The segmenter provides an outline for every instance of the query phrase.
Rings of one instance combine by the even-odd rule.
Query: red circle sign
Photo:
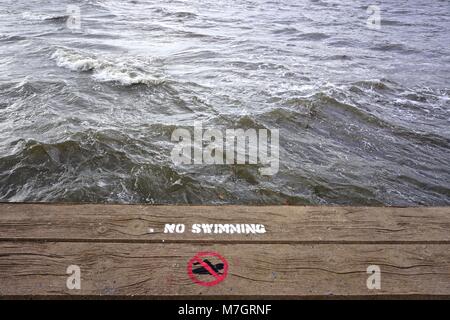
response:
[[[188,274],[192,281],[198,285],[207,286],[214,286],[218,284],[223,281],[226,277],[228,272],[228,264],[225,258],[215,252],[198,252],[193,258],[189,260],[187,267]],[[201,274],[208,275],[209,281],[200,280],[196,274]],[[214,265],[209,262],[208,258],[212,260],[213,258],[222,262],[220,264]],[[200,266],[196,269],[194,269],[194,265]],[[218,269],[223,270],[221,273]]]

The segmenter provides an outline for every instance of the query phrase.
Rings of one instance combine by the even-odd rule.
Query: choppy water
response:
[[[376,1],[306,0],[193,0],[189,1],[143,0],[66,1],[0,0],[0,201],[69,201],[96,202],[304,204],[450,205],[450,1],[392,0],[381,3],[381,30],[367,28],[367,5],[380,4]],[[272,177],[261,176],[253,165],[213,166],[176,166],[169,156],[174,144],[170,139],[174,128],[193,125],[194,120],[201,120],[204,126],[219,128],[276,128],[280,130],[280,172]],[[80,5],[82,19],[80,31],[67,28],[67,4]]]

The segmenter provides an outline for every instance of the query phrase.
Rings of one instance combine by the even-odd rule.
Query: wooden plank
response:
[[[37,204],[7,204],[0,204],[0,240],[5,241],[11,240],[84,241],[136,242],[147,243],[169,242],[248,243],[347,243],[450,243],[450,207],[436,208],[323,207],[271,206],[257,207],[245,206],[164,206],[118,205],[59,205]],[[188,230],[182,234],[163,234],[165,223],[174,223],[185,224],[189,230],[193,223],[208,224],[264,224],[267,233],[252,235],[235,234],[193,234]]]
[[[73,295],[91,296],[198,297],[206,296],[213,297],[316,297],[397,296],[450,296],[450,244],[428,245],[405,244],[401,245],[354,244],[280,244],[276,245],[266,244],[215,244],[211,245],[124,243],[72,243],[0,242],[0,294],[4,296],[60,296]],[[217,251],[226,258],[229,264],[229,274],[223,282],[213,287],[206,287],[193,283],[187,274],[187,263],[198,251]],[[68,290],[66,286],[66,268],[73,263],[81,267],[81,290]],[[371,264],[381,266],[381,290],[369,290],[366,285],[367,276],[366,269]]]
[[[226,206],[221,207],[183,206],[6,204],[0,204],[0,297],[68,297],[72,296],[93,297],[103,296],[126,297],[216,297],[277,298],[296,297],[300,298],[321,297],[450,297],[450,208],[296,207],[272,207]],[[187,271],[188,260],[201,251],[216,251],[227,259],[229,267],[227,279],[213,287],[204,287],[193,282]],[[206,224],[264,224],[266,234],[196,234],[189,231],[193,223]],[[69,290],[66,286],[68,265],[78,265],[81,269],[81,290]],[[381,290],[369,290],[366,285],[368,265],[378,265],[381,269]],[[184,233],[163,234],[164,224],[185,224],[187,229]]]

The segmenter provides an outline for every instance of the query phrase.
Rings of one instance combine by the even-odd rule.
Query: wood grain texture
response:
[[[326,296],[409,295],[448,295],[450,291],[450,245],[340,245],[336,244],[316,245],[257,245],[253,244],[211,245],[164,244],[57,243],[27,243],[1,242],[0,247],[0,295],[53,295],[124,296],[129,295],[150,297],[155,296],[279,296],[289,297]],[[229,262],[229,274],[225,281],[213,287],[204,287],[194,284],[189,278],[186,271],[188,260],[198,252],[213,250],[221,253]],[[81,267],[81,290],[67,290],[65,269],[73,263]],[[379,265],[382,272],[381,290],[368,290],[366,286],[367,275],[366,270],[369,264]]]
[[[330,243],[334,242],[347,243],[450,243],[450,208],[385,208],[363,207],[313,207],[279,206],[256,207],[248,206],[153,206],[127,205],[58,205],[36,204],[0,204],[0,240],[20,240],[97,241],[157,243],[163,241],[174,242],[257,243]],[[192,223],[255,223],[264,224],[267,230],[265,234],[252,235],[232,234],[213,235],[188,233],[164,235],[163,231],[165,223],[184,223],[188,229]],[[149,228],[155,229],[153,233],[149,233]]]
[[[0,298],[17,297],[132,297],[157,298],[166,297],[261,298],[400,297],[439,297],[450,298],[450,208],[301,207],[188,206],[0,204]],[[223,282],[213,287],[204,287],[192,282],[187,273],[188,260],[201,251],[216,251],[227,259],[230,273]],[[162,232],[165,223],[182,223],[189,229],[193,223],[228,224],[240,223],[265,225],[267,233],[254,235],[234,234],[193,234],[188,230],[182,234],[166,234]],[[81,290],[69,290],[66,286],[68,265],[78,265],[81,269]],[[381,269],[381,290],[369,290],[366,285],[368,265],[378,265]]]

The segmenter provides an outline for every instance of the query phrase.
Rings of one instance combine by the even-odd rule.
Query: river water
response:
[[[117,0],[78,1],[56,0],[0,0],[0,201],[49,201],[134,203],[257,204],[439,205],[450,205],[450,2],[435,0],[362,1],[358,0],[177,0]],[[262,128],[279,130],[280,159],[278,173],[272,176],[262,176],[254,165],[176,165],[171,158],[171,135],[176,128],[193,126],[194,121],[222,130],[229,128]],[[366,9],[372,5],[380,9],[381,25],[368,24],[373,12]]]

